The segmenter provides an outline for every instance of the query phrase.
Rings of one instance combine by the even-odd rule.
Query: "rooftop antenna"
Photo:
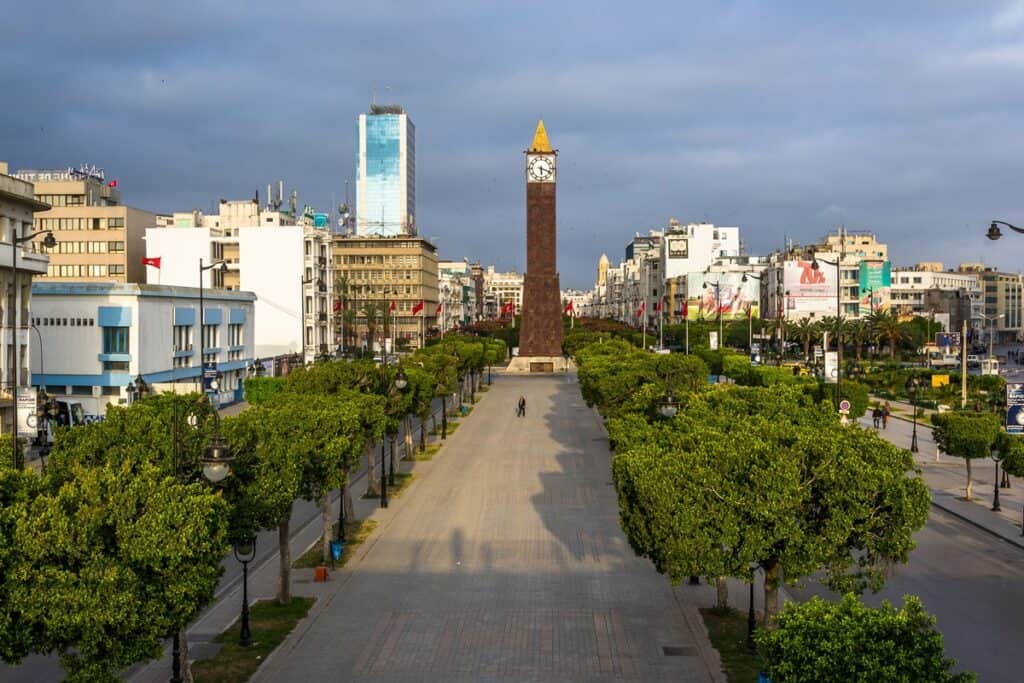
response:
[[[268,211],[272,206],[273,199],[272,190],[272,184],[268,183],[267,188],[267,192],[266,197]]]
[[[277,199],[275,200],[273,205],[275,210],[279,209],[283,202],[283,195],[284,191],[283,180],[279,180],[278,189]]]
[[[293,189],[290,196],[289,205],[293,218],[297,216],[297,197],[298,199],[297,191]]]

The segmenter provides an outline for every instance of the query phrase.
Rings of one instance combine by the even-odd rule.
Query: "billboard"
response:
[[[889,261],[861,261],[859,265],[859,315],[865,316],[877,311],[886,310],[890,307],[891,275],[891,265]]]
[[[1008,433],[1013,434],[1019,434],[1024,433],[1024,384],[1016,383],[1007,383],[1006,388],[1006,413],[1005,428]]]
[[[724,273],[699,273],[687,273],[687,317],[692,320],[703,319],[717,319],[720,312],[722,319],[745,319],[750,315],[759,316],[760,281],[754,277],[749,277],[743,282],[743,273],[738,272]]]
[[[799,259],[784,262],[783,282],[786,293],[787,316],[792,315],[799,318],[812,314],[816,316],[837,315],[837,289],[838,279],[837,266],[827,264],[821,261],[818,262],[818,270],[812,267],[813,261]]]
[[[668,258],[673,259],[684,259],[688,258],[688,237],[672,236],[667,238],[667,244]]]

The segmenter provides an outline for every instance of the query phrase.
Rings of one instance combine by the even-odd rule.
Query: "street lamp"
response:
[[[752,654],[756,653],[756,646],[754,638],[754,634],[756,625],[756,617],[754,605],[754,585],[756,577],[756,573],[759,567],[756,563],[752,563],[751,568],[751,580],[749,584],[749,596],[747,625],[746,646],[748,653]]]
[[[986,234],[989,240],[997,240],[1001,238],[1002,234],[998,226],[1001,225],[1005,226],[1018,233],[1024,234],[1024,229],[1015,226],[1004,221],[997,220],[993,220]]]
[[[990,456],[995,464],[994,490],[993,503],[991,510],[997,512],[1001,510],[1000,504],[999,479],[999,467],[1002,457],[998,444],[993,443],[990,452]]]
[[[17,322],[20,305],[18,300],[17,273],[17,245],[27,242],[41,235],[45,235],[43,245],[48,249],[52,248],[58,244],[51,231],[31,232],[20,237],[16,236],[15,224],[11,224],[12,269],[12,303],[10,319],[15,322],[12,328],[11,346],[13,354],[11,373],[14,379],[12,389],[13,406],[12,455],[14,468],[19,469],[20,463],[18,447],[19,443],[18,428],[18,388],[20,380],[20,363],[19,354],[20,342],[17,338]]]
[[[263,377],[265,373],[266,369],[262,361],[256,357],[248,367],[249,374],[253,377]]]
[[[243,566],[243,598],[241,618],[241,627],[239,644],[244,647],[250,646],[252,642],[249,619],[250,614],[247,587],[247,573],[248,565],[254,558],[255,554],[256,538],[252,537],[234,545],[233,550],[235,557]]]
[[[840,260],[832,261],[817,258],[816,255],[812,255],[812,269],[818,272],[821,263],[836,267],[836,294],[837,314],[836,319],[837,323],[836,332],[837,354],[836,393],[836,408],[838,409],[841,399],[841,371],[838,370],[842,365],[842,324]]]
[[[724,348],[723,327],[722,323],[721,308],[720,285],[720,280],[710,283],[715,288],[716,306],[716,310],[718,318],[719,328],[719,337],[718,344],[720,349]],[[709,282],[706,279],[701,287],[707,290]]]
[[[917,437],[917,402],[916,398],[918,389],[920,385],[920,379],[912,375],[907,380],[905,387],[910,395],[913,409],[913,427],[910,450],[913,454],[919,452]]]
[[[150,388],[141,375],[142,374],[138,374],[134,381],[129,381],[126,391],[127,391],[129,400],[129,405],[148,396],[151,393]]]
[[[665,393],[658,405],[658,409],[661,416],[670,419],[674,417],[678,413],[679,405],[672,392],[671,388],[667,388]]]
[[[228,447],[219,435],[219,416],[214,409],[214,435],[199,460],[204,477],[213,484],[222,480],[230,474],[233,457]],[[173,405],[172,440],[172,475],[177,480],[181,479],[180,467],[183,436],[181,432],[182,417],[192,426],[196,426],[195,414],[190,412],[184,416],[180,415],[180,402],[176,395]],[[181,629],[175,629],[173,636],[172,653],[172,672],[171,683],[182,683],[181,668],[181,646],[180,639]],[[144,389],[145,384],[139,375],[137,380]],[[193,404],[192,409],[199,407]]]

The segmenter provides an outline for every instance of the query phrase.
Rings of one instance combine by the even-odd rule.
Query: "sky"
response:
[[[502,270],[525,270],[524,153],[540,116],[559,153],[558,262],[563,287],[590,288],[602,252],[617,264],[633,234],[663,227],[670,217],[739,227],[749,254],[765,254],[789,239],[812,242],[838,226],[875,232],[889,246],[892,263],[981,261],[1017,273],[1024,255],[1024,235],[991,242],[983,234],[994,217],[1024,226],[1024,0],[920,0],[840,2],[457,2],[221,1],[150,3],[127,0],[88,2],[11,3],[1,24],[0,157],[16,169],[97,165],[118,181],[124,203],[156,212],[208,210],[219,198],[244,199],[280,179],[299,192],[299,203],[326,210],[354,192],[356,119],[372,102],[403,104],[417,127],[417,219],[422,235],[436,240],[442,258],[478,260]]]

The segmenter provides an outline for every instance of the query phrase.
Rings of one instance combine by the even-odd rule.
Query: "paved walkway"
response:
[[[647,561],[636,558],[619,528],[606,434],[597,416],[583,404],[574,374],[554,377],[500,377],[433,461],[419,464],[413,485],[388,509],[373,513],[381,525],[351,565],[331,578],[310,615],[262,667],[255,680],[354,681],[702,681],[723,680],[694,605],[684,599],[699,592],[675,592]],[[515,401],[521,393],[527,398],[527,418],[514,417]],[[666,656],[662,647],[677,647],[683,656]]]

